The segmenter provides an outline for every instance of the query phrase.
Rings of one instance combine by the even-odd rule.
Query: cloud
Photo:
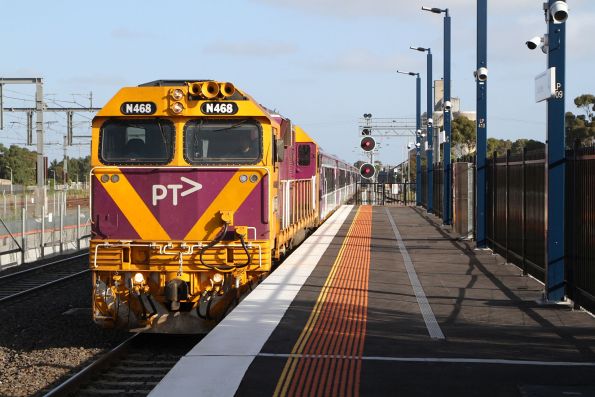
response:
[[[402,56],[396,55],[387,56],[375,53],[367,49],[359,48],[354,48],[341,53],[337,53],[334,57],[320,60],[315,62],[312,67],[319,70],[333,73],[338,72],[373,73],[394,73],[399,68],[405,70],[420,70],[423,66],[425,69],[425,58],[419,56],[419,62],[416,62],[417,57],[412,57],[408,54]]]
[[[110,32],[111,37],[117,39],[150,39],[157,38],[155,34],[149,32],[145,32],[133,31],[125,27],[122,27],[114,29]]]
[[[421,8],[423,5],[442,8],[449,8],[452,15],[458,17],[476,15],[476,0],[409,0],[405,1],[385,0],[257,0],[251,1],[272,6],[299,10],[305,13],[343,18],[362,17],[385,17],[403,19],[413,16],[421,15]],[[500,0],[489,2],[489,12],[498,14],[509,15],[512,9],[516,13],[535,9],[540,10],[540,4],[532,0]]]
[[[274,42],[259,42],[255,41],[251,42],[225,42],[219,41],[204,47],[203,52],[210,54],[217,54],[233,56],[250,57],[273,57],[287,55],[295,53],[298,51],[298,47],[292,43]]]

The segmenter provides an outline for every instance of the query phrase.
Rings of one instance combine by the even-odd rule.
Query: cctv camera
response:
[[[427,123],[430,127],[431,126],[433,125],[433,120],[432,118],[428,118]]]
[[[447,111],[450,111],[452,106],[451,102],[449,101],[445,101],[444,105],[444,109]]]
[[[420,143],[416,143],[415,145],[418,149],[420,147]]]
[[[407,149],[411,149],[411,143],[410,142],[407,146]]]
[[[531,50],[533,50],[537,48],[542,41],[542,38],[539,36],[535,36],[525,43],[527,47]]]
[[[478,69],[476,73],[476,77],[478,81],[486,81],[488,76],[488,69],[484,67],[482,67]]]
[[[550,7],[549,12],[550,17],[555,24],[560,24],[564,22],[568,19],[568,4],[564,1],[557,1]]]

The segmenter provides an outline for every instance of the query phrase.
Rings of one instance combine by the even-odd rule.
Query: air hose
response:
[[[203,259],[203,255],[206,250],[212,248],[217,244],[222,241],[227,232],[229,224],[226,221],[221,232],[215,239],[205,246],[201,248],[199,255],[199,259],[201,264],[206,267],[212,270],[222,271],[226,271],[231,270],[235,268],[243,268],[248,266],[252,263],[252,258],[250,254],[243,235],[238,234],[242,247],[247,256],[247,260],[245,263],[231,266],[227,265],[214,266],[206,264]]]

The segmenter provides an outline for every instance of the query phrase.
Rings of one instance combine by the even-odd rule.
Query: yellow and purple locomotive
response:
[[[219,320],[239,296],[271,271],[273,262],[278,261],[336,208],[351,198],[355,191],[356,170],[351,166],[323,153],[308,134],[285,118],[268,110],[231,84],[211,81],[161,81],[123,88],[97,114],[92,125],[91,188],[92,234],[90,249],[90,265],[93,272],[93,319],[103,325],[167,332],[201,332],[208,320]]]

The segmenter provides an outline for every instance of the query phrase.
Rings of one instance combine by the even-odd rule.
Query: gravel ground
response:
[[[0,304],[0,396],[35,396],[42,395],[74,373],[97,358],[99,354],[113,347],[130,335],[128,332],[98,328],[91,320],[91,275],[84,275],[73,280],[16,300]]]

